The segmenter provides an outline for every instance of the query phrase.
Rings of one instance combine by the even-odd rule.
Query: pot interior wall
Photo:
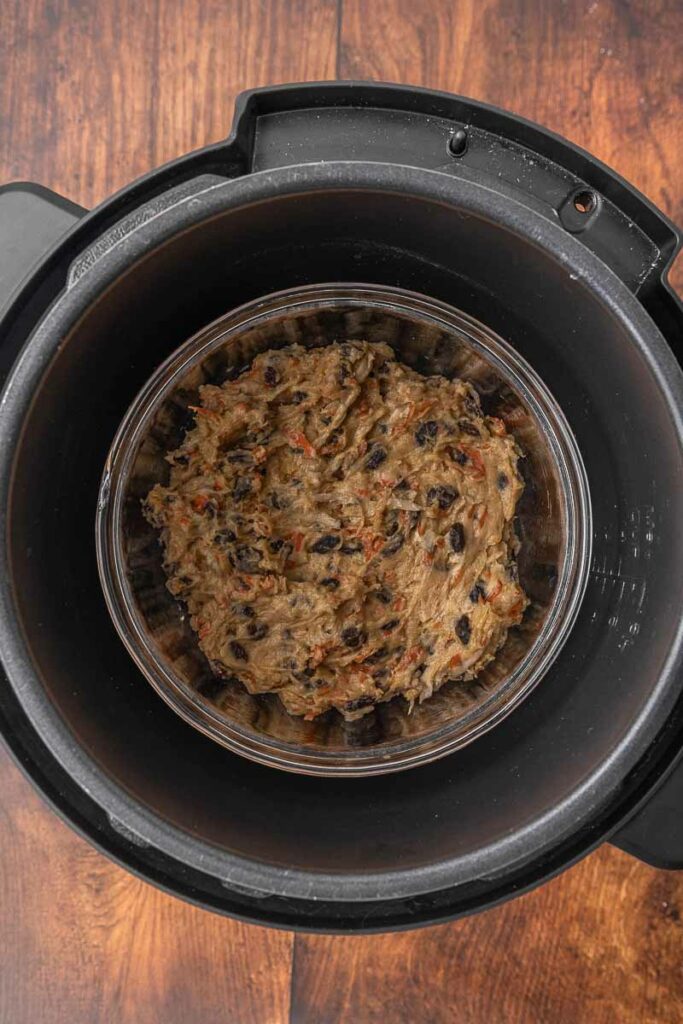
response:
[[[166,243],[123,275],[89,308],[59,348],[36,394],[19,447],[11,498],[12,578],[27,640],[45,687],[79,743],[130,795],[176,826],[222,848],[256,860],[320,871],[364,871],[414,867],[465,856],[547,815],[588,779],[617,747],[647,705],[671,645],[683,605],[682,491],[669,485],[681,468],[669,414],[651,370],[623,323],[559,262],[531,242],[460,210],[396,194],[332,191],[277,199],[221,214]],[[531,362],[561,404],[579,443],[589,476],[595,525],[593,571],[580,617],[558,661],[532,696],[510,718],[472,746],[432,765],[390,777],[351,780],[313,779],[259,767],[227,752],[186,725],[157,697],[127,655],[109,619],[100,589],[94,555],[94,511],[102,467],[113,435],[132,398],[159,362],[196,330],[233,306],[280,288],[323,281],[363,281],[394,285],[435,296],[479,318],[501,334]]]

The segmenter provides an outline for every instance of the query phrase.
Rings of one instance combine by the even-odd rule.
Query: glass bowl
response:
[[[328,285],[299,288],[273,294],[236,309],[201,330],[161,365],[132,403],[116,435],[105,466],[98,503],[96,529],[98,567],[107,604],[117,630],[137,665],[156,690],[186,721],[232,751],[265,764],[306,774],[355,776],[396,771],[436,759],[457,750],[497,724],[541,681],[570,631],[585,588],[590,555],[591,522],[589,494],[581,457],[561,410],[531,367],[505,342],[478,321],[438,301],[398,289],[367,285]],[[531,602],[520,625],[510,630],[505,646],[473,682],[449,682],[428,700],[412,709],[400,696],[351,723],[334,711],[308,722],[287,713],[275,694],[250,695],[241,684],[216,679],[198,646],[183,606],[167,590],[158,535],[143,516],[141,502],[155,483],[168,481],[169,467],[163,456],[177,447],[193,419],[188,407],[197,403],[200,384],[223,382],[228,372],[246,366],[257,353],[296,342],[311,348],[347,338],[389,343],[401,361],[425,375],[461,376],[477,387],[485,413],[502,418],[524,451],[520,466],[526,485],[518,506],[516,528],[522,544],[518,558],[520,580]]]

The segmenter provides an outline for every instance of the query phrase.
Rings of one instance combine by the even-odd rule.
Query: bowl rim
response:
[[[306,775],[355,777],[396,772],[436,760],[460,749],[496,726],[520,704],[542,680],[566,641],[580,608],[588,581],[592,542],[592,513],[587,476],[578,446],[560,406],[532,367],[510,344],[477,319],[440,300],[401,288],[357,282],[329,283],[300,286],[270,293],[230,310],[196,332],[161,363],[139,391],[121,421],[106,459],[99,490],[95,526],[97,567],[108,611],[121,640],[143,675],[167,704],[189,724],[230,750],[259,763]],[[341,751],[308,751],[291,743],[259,736],[229,719],[183,682],[156,653],[138,614],[126,572],[120,526],[126,481],[145,431],[159,407],[181,379],[203,359],[235,336],[281,314],[342,305],[390,309],[406,312],[463,337],[521,397],[548,444],[557,478],[565,540],[561,568],[553,597],[536,640],[512,672],[488,696],[458,719],[412,738]]]

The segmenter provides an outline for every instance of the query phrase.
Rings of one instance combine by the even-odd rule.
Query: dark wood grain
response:
[[[505,107],[547,126],[594,153],[637,186],[678,223],[683,223],[683,5],[679,0],[485,0],[415,2],[407,0],[344,0],[339,64],[341,77],[393,80],[453,91]],[[671,280],[683,289],[683,260]]]
[[[88,208],[154,166],[194,148],[225,138],[231,124],[235,96],[243,89],[288,81],[335,78],[338,16],[337,0],[88,0],[0,0],[0,180],[34,179]]]
[[[46,808],[4,753],[0,753],[0,1024],[181,1024],[193,1019],[205,1024],[385,1024],[675,1024],[683,1020],[683,876],[656,871],[607,846],[542,889],[484,915],[447,926],[399,935],[344,938],[297,936],[246,926],[196,910],[133,878],[86,845]],[[0,0],[0,180],[36,179],[88,207],[161,161],[226,135],[236,92],[251,86],[297,79],[371,77],[449,89],[497,103],[546,124],[591,150],[629,178],[676,220],[683,221],[683,6],[676,0],[456,0],[147,0]],[[683,263],[673,276],[683,286]]]
[[[292,937],[289,933],[253,927],[198,910],[147,885],[106,859],[68,829],[48,810],[2,751],[0,760],[0,1021],[4,1024],[186,1024],[193,1020],[205,1024],[268,1022],[279,1024],[288,1020]]]
[[[482,915],[444,926],[379,939],[369,936],[347,938],[296,936],[292,1020],[298,1024],[336,1024],[341,1021],[361,1021],[365,1024],[480,1024],[491,1022],[507,1024],[671,1024],[683,1020],[683,882],[677,875],[645,867],[614,848],[605,847],[559,878],[531,894]]]

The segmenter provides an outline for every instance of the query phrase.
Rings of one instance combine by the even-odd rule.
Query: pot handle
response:
[[[668,869],[683,869],[683,756],[679,756],[661,785],[645,801],[622,827],[609,839],[612,844],[654,867]]]
[[[253,90],[238,96],[228,150],[239,154],[245,173],[322,160],[404,163],[457,178],[470,179],[537,212],[561,226],[603,261],[644,303],[655,293],[654,306],[664,304],[662,318],[675,317],[679,331],[682,312],[662,283],[681,242],[676,227],[646,197],[586,151],[548,130],[501,109],[461,96],[387,83],[337,81],[284,85]],[[310,118],[310,109],[318,109],[318,117]]]
[[[15,182],[0,186],[0,310],[4,310],[11,301],[13,294],[37,261],[42,258],[85,212],[85,210],[49,189],[31,182]]]
[[[23,332],[11,330],[24,306],[23,284],[36,266],[85,212],[82,208],[43,186],[29,182],[17,182],[0,186],[0,325],[0,384],[2,384],[24,340]]]

